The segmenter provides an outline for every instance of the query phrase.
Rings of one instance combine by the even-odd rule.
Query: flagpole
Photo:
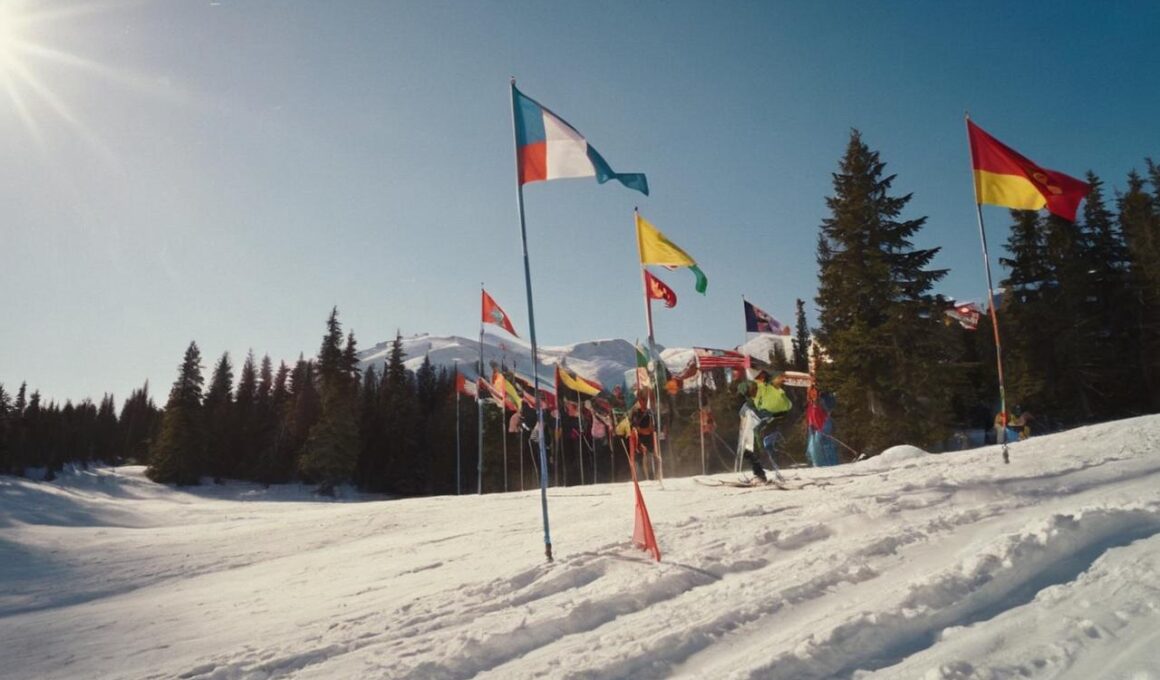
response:
[[[501,430],[503,437],[503,457],[504,469],[503,473],[504,483],[504,492],[509,492],[508,483],[508,461],[507,442],[508,438],[507,425],[506,404],[507,400],[506,387],[506,377],[505,380],[504,405],[501,409],[502,414],[501,423]]]
[[[477,493],[482,496],[484,437],[484,411],[482,399],[477,399],[478,428],[477,453]],[[484,285],[481,281],[481,317],[479,340],[479,357],[477,379],[477,390],[479,380],[484,378],[484,354],[483,350],[484,336],[484,327],[482,309],[482,303],[484,291]]]
[[[578,454],[578,465],[580,476],[580,486],[585,485],[583,455],[583,428],[582,405],[579,391],[577,391],[577,404]]]
[[[510,81],[512,104],[513,140],[517,157],[517,199],[521,233],[525,280],[529,319],[529,328],[534,389],[537,397],[537,412],[541,430],[539,441],[541,490],[541,503],[544,532],[545,555],[548,561],[553,561],[549,524],[547,497],[547,485],[546,428],[544,424],[543,407],[539,392],[538,355],[535,326],[532,288],[526,231],[526,225],[522,187],[519,176],[518,147],[515,112],[516,100],[515,77]]]
[[[750,356],[746,348],[749,333],[748,330],[748,316],[746,322],[743,342],[739,348],[739,352],[746,358],[745,366],[743,368],[744,379],[748,380],[750,376],[749,373],[749,369],[752,364],[750,360]],[[746,305],[747,301],[743,293],[742,292],[743,308],[743,314],[747,309]]]
[[[699,357],[695,357],[697,365],[698,373],[698,427],[700,434],[700,448],[702,463],[702,475],[707,474],[704,440],[704,406],[703,402],[704,382],[704,375],[700,363]]]
[[[989,261],[989,256],[982,212],[978,194],[978,185],[975,181],[973,151],[970,146],[970,129],[967,125],[969,155],[972,169],[972,185],[976,201],[976,210],[985,268],[988,292],[988,297],[987,301],[990,312],[996,349],[996,358],[1000,403],[1000,422],[1002,426],[998,435],[1001,446],[1004,463],[1010,463],[1007,440],[1007,412],[1005,400],[1005,388],[999,327],[993,289],[992,276]],[[969,113],[965,113],[965,123],[969,123]]]
[[[461,468],[460,424],[460,395],[458,387],[458,358],[453,361],[456,373],[456,383],[457,387],[456,392],[456,481],[457,495],[461,495],[462,491],[461,486],[461,478],[460,474]]]
[[[636,231],[638,246],[638,255],[641,263],[642,283],[646,316],[649,346],[649,359],[654,362],[653,382],[654,392],[653,404],[654,416],[653,459],[654,475],[663,487],[663,461],[658,470],[658,463],[661,459],[660,452],[660,446],[662,425],[660,417],[660,376],[659,365],[660,359],[656,352],[655,347],[653,320],[651,310],[651,298],[649,294],[647,278],[647,269],[643,261],[643,248],[639,226],[639,211],[634,206],[634,227]]]

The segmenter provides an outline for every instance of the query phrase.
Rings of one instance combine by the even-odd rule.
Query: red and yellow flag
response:
[[[1001,206],[1015,209],[1038,210],[1045,207],[1053,214],[1074,222],[1079,203],[1091,189],[1088,184],[1062,173],[1041,167],[991,136],[968,119],[967,121],[977,203]]]

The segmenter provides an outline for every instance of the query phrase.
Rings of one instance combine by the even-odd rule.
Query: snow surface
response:
[[[52,483],[0,477],[0,676],[10,679],[83,678],[901,678],[1160,678],[1160,415],[1099,425],[1015,443],[1007,466],[995,446],[939,456],[902,446],[870,461],[835,468],[785,471],[795,489],[711,487],[689,478],[641,484],[664,558],[659,564],[632,546],[633,502],[629,483],[548,490],[555,562],[544,561],[539,491],[401,500],[316,500],[305,487],[234,484],[179,490],[150,483],[136,467],[68,471]]]

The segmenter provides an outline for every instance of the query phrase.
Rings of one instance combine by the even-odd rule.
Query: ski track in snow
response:
[[[659,565],[629,545],[632,528],[631,486],[621,484],[548,490],[557,562],[544,562],[538,492],[371,502],[315,502],[302,489],[234,485],[177,491],[151,484],[136,469],[75,471],[53,485],[0,477],[0,668],[11,678],[432,678],[925,678],[1160,678],[1160,416],[1100,425],[1012,444],[1010,465],[1001,464],[996,447],[939,456],[900,451],[848,467],[786,472],[803,486],[795,489],[708,487],[683,478],[642,486],[664,557]]]

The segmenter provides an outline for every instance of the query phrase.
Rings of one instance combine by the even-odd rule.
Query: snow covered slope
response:
[[[604,339],[562,346],[538,346],[540,374],[550,384],[554,379],[554,366],[562,361],[572,370],[587,378],[594,379],[609,387],[623,383],[626,371],[636,367],[634,344],[624,339]],[[437,367],[445,366],[450,369],[457,365],[465,373],[474,376],[480,355],[479,338],[420,334],[402,338],[405,365],[412,370],[418,369],[426,356]],[[483,340],[484,364],[501,363],[530,378],[532,374],[530,343],[487,328]],[[765,361],[775,345],[781,344],[787,357],[792,356],[791,338],[787,336],[751,335],[743,347],[744,352]],[[364,371],[370,365],[380,371],[389,356],[391,341],[386,341],[359,352],[360,366]],[[665,348],[658,346],[659,355],[671,371],[681,371],[694,356],[691,348]]]
[[[539,492],[402,500],[318,501],[301,487],[225,486],[178,490],[149,483],[138,468],[74,471],[49,484],[0,477],[0,676],[11,679],[80,678],[848,678],[1158,678],[1160,662],[1160,416],[1099,425],[1015,443],[1005,466],[996,447],[936,456],[902,445],[864,463],[821,470],[790,470],[795,489],[709,487],[688,478],[642,485],[664,558],[657,564],[630,545],[633,514],[631,486],[622,484],[550,489],[548,502],[556,562],[544,562]]]
[[[554,381],[554,366],[563,360],[569,368],[585,377],[597,380],[610,387],[622,383],[625,369],[635,366],[635,352],[632,344],[625,339],[585,341],[574,345],[538,347],[540,378],[550,384]],[[480,343],[478,338],[470,339],[454,336],[446,337],[422,334],[401,339],[405,365],[412,370],[418,369],[427,356],[434,366],[458,367],[462,371],[474,377],[480,356]],[[483,350],[484,365],[489,367],[493,363],[502,363],[528,377],[532,376],[530,343],[501,333],[492,334],[490,330],[484,335]],[[362,370],[371,365],[380,371],[389,355],[392,342],[386,341],[358,353]]]

